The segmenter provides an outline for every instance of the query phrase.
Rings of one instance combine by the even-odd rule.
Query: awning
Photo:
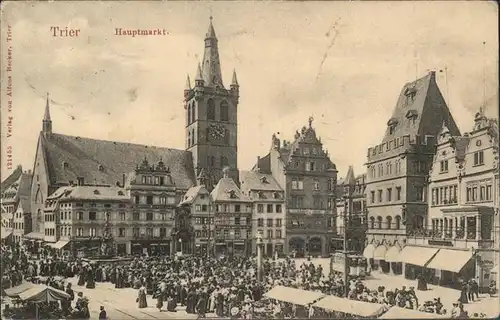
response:
[[[391,246],[387,251],[385,255],[385,261],[388,262],[400,262],[400,251],[399,247],[395,246]]]
[[[377,247],[374,252],[373,257],[376,260],[384,260],[385,258],[386,252],[387,250],[385,246],[383,245],[381,245]]]
[[[427,268],[450,271],[458,274],[465,265],[472,257],[472,251],[467,251],[444,249],[440,249],[436,255],[430,262],[427,266]]]
[[[360,317],[376,317],[382,313],[384,306],[380,304],[376,303],[372,303],[348,299],[330,295],[328,295],[314,304],[313,306],[319,308],[329,311],[333,311],[345,313],[353,315]]]
[[[50,246],[55,249],[61,249],[69,243],[69,241],[61,240],[59,241],[58,242],[49,244],[49,246]]]
[[[39,240],[43,240],[44,238],[44,233],[40,232],[31,232],[25,235],[24,234],[24,238],[28,239]]]
[[[425,267],[430,260],[435,256],[439,249],[433,248],[424,247],[406,246],[401,252],[400,257],[400,261],[406,263],[420,266]]]
[[[309,291],[288,287],[280,286],[276,286],[265,294],[266,297],[280,301],[292,303],[292,304],[305,306],[311,303],[315,302],[319,299],[325,296],[325,295],[319,292]]]
[[[394,306],[386,312],[386,313],[379,317],[379,319],[407,319],[440,318],[445,318],[447,315],[439,315],[441,314],[423,312],[411,309],[402,308]]]
[[[53,288],[48,286],[42,285],[37,285],[19,294],[19,298],[24,301],[30,301],[35,303],[48,302],[54,302],[59,301],[70,298],[70,295],[64,291]]]
[[[19,294],[28,290],[32,288],[37,285],[30,282],[24,282],[19,285],[14,287],[8,288],[4,290],[7,296],[11,297],[15,297],[19,296]]]
[[[376,247],[372,244],[370,244],[364,249],[363,254],[363,256],[367,259],[372,259],[374,254],[375,248]]]
[[[1,237],[1,239],[5,239],[12,234],[12,231],[6,231],[2,230]]]

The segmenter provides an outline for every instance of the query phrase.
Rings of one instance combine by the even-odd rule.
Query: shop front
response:
[[[459,290],[461,289],[461,282],[473,278],[475,274],[475,261],[473,252],[469,250],[462,250],[440,249],[439,250],[433,259],[428,263],[427,268],[431,270],[433,274],[433,282],[438,285],[448,287]]]
[[[439,250],[440,249],[435,248],[425,247],[409,246],[405,246],[401,252],[399,257],[402,263],[404,263],[404,275],[406,279],[415,280],[420,275],[424,276],[425,278],[429,278],[432,273],[426,267],[431,260],[432,260]]]
[[[141,239],[139,240],[131,240],[131,254],[134,255],[162,256],[166,255],[170,255],[171,251],[171,240],[156,240],[158,239],[152,240]]]

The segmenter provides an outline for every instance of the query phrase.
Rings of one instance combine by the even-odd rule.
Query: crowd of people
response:
[[[133,288],[137,290],[136,306],[141,309],[149,306],[147,296],[151,296],[157,301],[155,307],[161,311],[177,312],[178,306],[183,306],[188,314],[195,314],[200,318],[206,317],[207,313],[214,314],[218,317],[227,317],[243,319],[276,317],[281,318],[315,318],[324,316],[321,311],[310,306],[298,307],[288,303],[270,300],[263,295],[278,285],[320,292],[326,295],[344,296],[347,285],[348,299],[381,304],[384,312],[395,306],[440,314],[448,314],[439,298],[420,304],[414,287],[387,289],[383,286],[376,288],[368,288],[359,277],[351,277],[346,285],[342,273],[332,271],[328,272],[310,262],[297,265],[294,259],[277,260],[273,259],[264,259],[262,265],[262,281],[258,281],[256,259],[240,257],[211,258],[195,256],[173,256],[142,258],[135,258],[121,265],[116,263],[93,264],[77,259],[73,261],[63,261],[56,258],[33,261],[19,248],[2,248],[2,265],[4,284],[15,286],[22,282],[23,278],[34,281],[41,279],[46,284],[66,292],[71,298],[60,303],[59,309],[65,317],[90,318],[89,301],[80,291],[76,296],[72,286],[66,279],[77,277],[76,291],[80,286],[93,290],[98,282],[110,282],[117,288]],[[474,294],[464,297],[463,290],[457,302],[453,306],[449,315],[453,318],[469,318],[463,305],[474,298]],[[466,293],[475,291],[475,287],[468,281]],[[100,319],[106,319],[106,311],[101,306]]]

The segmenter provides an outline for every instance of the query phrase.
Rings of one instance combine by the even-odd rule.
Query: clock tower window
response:
[[[209,99],[207,102],[207,119],[210,120],[215,120],[215,104],[213,99]]]
[[[188,105],[188,124],[191,124],[192,122],[191,111],[192,113],[191,109],[192,110],[190,105]]]
[[[229,115],[228,104],[225,100],[221,102],[220,107],[220,120],[223,121],[228,121],[229,119]]]
[[[196,119],[195,102],[193,101],[191,105],[191,119],[193,123]]]

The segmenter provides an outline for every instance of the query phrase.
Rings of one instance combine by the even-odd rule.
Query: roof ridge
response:
[[[50,136],[58,136],[63,137],[74,138],[97,141],[98,142],[103,142],[114,143],[127,144],[133,146],[137,146],[152,147],[162,149],[166,149],[170,150],[186,152],[186,153],[190,151],[188,151],[181,149],[165,147],[161,146],[149,145],[145,144],[133,143],[122,141],[106,140],[102,139],[88,138],[90,137],[75,136],[63,134],[54,133]]]

